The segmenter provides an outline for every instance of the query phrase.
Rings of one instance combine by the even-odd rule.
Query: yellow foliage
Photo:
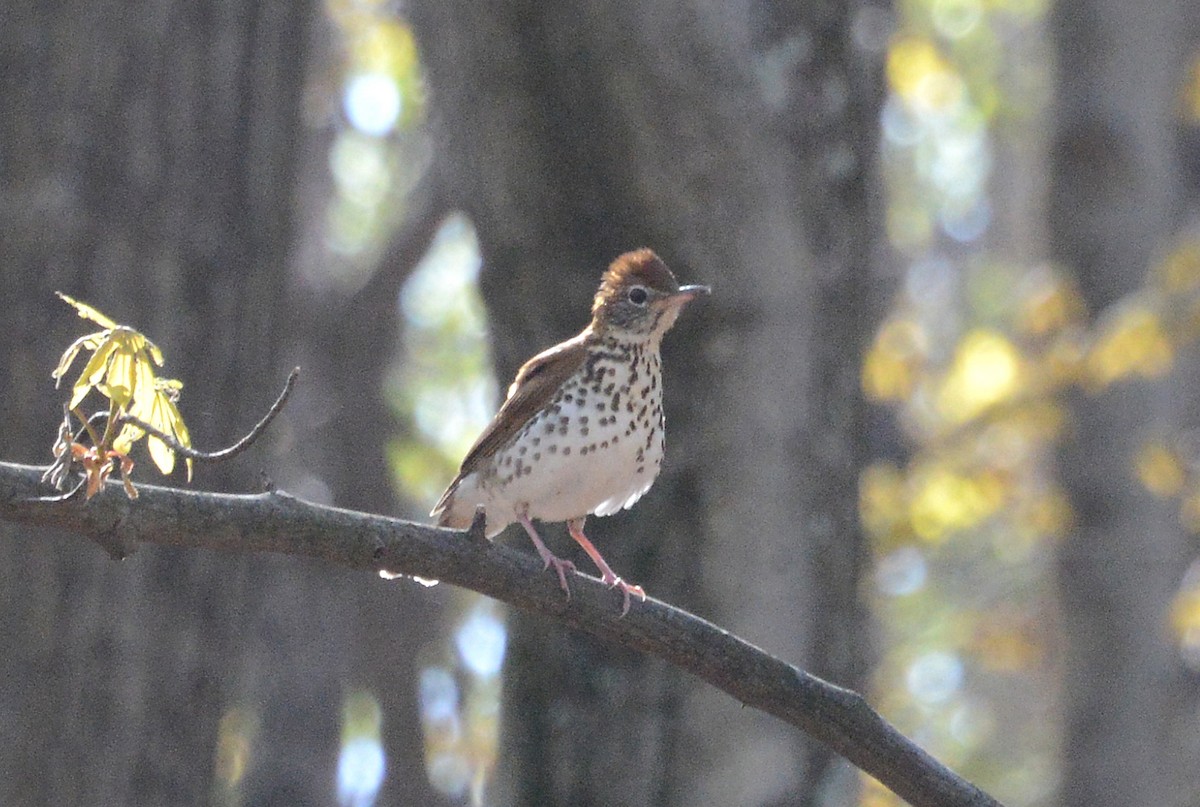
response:
[[[958,473],[945,466],[940,465],[916,471],[910,481],[912,488],[910,515],[913,532],[927,543],[941,543],[954,531],[973,527],[995,513],[1002,504],[1006,488],[998,475],[986,472],[973,477]]]
[[[76,309],[80,317],[100,325],[104,329],[79,338],[66,349],[51,377],[59,384],[81,351],[92,353],[74,386],[68,408],[74,411],[93,389],[110,400],[109,435],[118,414],[132,416],[175,438],[183,446],[190,446],[190,435],[176,404],[182,385],[178,380],[158,378],[153,367],[163,365],[162,351],[143,334],[132,328],[120,325],[91,306],[60,293],[59,297]],[[148,448],[154,463],[165,476],[174,469],[175,452],[156,436],[148,437]],[[112,442],[102,447],[125,455],[145,431],[131,424],[125,424]],[[192,475],[192,459],[186,458],[188,480]]]
[[[859,503],[860,517],[866,530],[879,545],[891,546],[908,532],[909,517],[907,484],[903,472],[893,464],[886,462],[875,462],[863,472],[859,486]]]
[[[1165,498],[1176,496],[1183,488],[1186,478],[1185,470],[1177,454],[1167,444],[1154,440],[1143,445],[1137,455],[1135,463],[1137,477],[1146,489],[1158,497]]]
[[[902,206],[894,206],[887,211],[885,224],[888,240],[896,249],[903,251],[916,251],[925,247],[934,235],[935,221],[927,210],[914,204]]]
[[[958,347],[955,357],[938,393],[937,404],[939,412],[952,423],[961,423],[976,417],[985,410],[1011,397],[1019,389],[1021,361],[1018,351],[1008,339],[998,332],[986,330],[976,330],[967,334]]]
[[[1170,610],[1170,621],[1172,629],[1178,637],[1182,638],[1200,632],[1200,588],[1191,587],[1180,590],[1175,597]]]
[[[910,395],[923,364],[927,347],[924,330],[911,319],[892,319],[880,329],[863,363],[862,380],[863,389],[868,398],[878,401],[898,401],[906,398]]]
[[[1142,305],[1126,305],[1116,312],[1104,325],[1086,358],[1087,375],[1092,382],[1100,386],[1106,386],[1117,380],[1133,375],[1138,375],[1148,378],[1160,377],[1169,370],[1173,359],[1173,349],[1160,317],[1153,311]]]
[[[910,103],[934,110],[944,110],[961,103],[965,95],[965,86],[961,78],[931,40],[920,36],[908,35],[893,41],[888,51],[887,76],[890,84],[896,93]]]
[[[1086,311],[1086,307],[1077,288],[1064,278],[1055,277],[1034,292],[1022,299],[1017,316],[1016,326],[1020,332],[1036,336],[1044,336],[1081,322]]]
[[[1040,375],[1049,389],[1061,388],[1070,385],[1077,384],[1084,379],[1087,351],[1084,341],[1085,337],[1080,329],[1069,329],[1053,340],[1042,353],[1039,364]]]
[[[1185,241],[1170,253],[1155,269],[1155,280],[1168,294],[1179,294],[1193,292],[1200,289],[1200,240],[1192,238]]]
[[[862,784],[862,791],[859,797],[858,807],[902,807],[906,803],[876,779],[868,774],[861,772],[860,777]]]
[[[1200,534],[1200,490],[1192,490],[1183,497],[1180,503],[1180,517],[1184,528],[1193,534]]]
[[[1041,660],[1042,648],[1029,633],[1029,626],[1022,623],[1017,615],[1008,612],[1002,618],[982,619],[972,650],[978,663],[994,672],[1015,673],[1031,668]]]
[[[365,26],[353,48],[355,59],[365,69],[385,73],[399,80],[417,68],[417,48],[411,29],[395,20],[385,21],[373,20],[371,25]]]
[[[1040,494],[1025,502],[1017,514],[1017,525],[1025,533],[1038,537],[1050,536],[1055,537],[1063,535],[1070,530],[1074,520],[1074,513],[1066,496],[1059,490],[1051,489]]]
[[[1186,84],[1184,85],[1182,103],[1185,115],[1193,124],[1200,123],[1200,56],[1193,59]]]
[[[254,741],[257,736],[260,726],[258,715],[251,711],[240,707],[234,707],[226,711],[219,720],[214,765],[214,776],[219,786],[228,789],[232,789],[238,786],[249,767]]]

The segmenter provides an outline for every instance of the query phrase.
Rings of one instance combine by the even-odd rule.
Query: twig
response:
[[[290,373],[282,391],[262,419],[243,437],[231,446],[217,451],[205,452],[180,444],[176,438],[133,416],[124,413],[118,416],[120,423],[133,425],[160,440],[172,450],[187,458],[199,461],[214,462],[224,461],[247,449],[265,430],[282,409],[291,393],[300,370],[297,366]]]
[[[52,485],[61,492],[66,486],[67,480],[76,462],[72,447],[80,438],[84,431],[88,432],[94,444],[98,438],[92,426],[92,421],[108,418],[109,413],[104,411],[96,413],[86,420],[76,412],[72,412],[65,403],[63,409],[63,417],[53,449],[55,459],[43,474],[42,481]],[[71,499],[82,490],[86,482],[84,477],[71,490],[60,496],[42,497],[38,501],[65,501]],[[82,422],[79,430],[73,433],[71,429],[71,417],[74,413]]]
[[[69,501],[79,494],[84,488],[87,481],[87,477],[80,477],[75,486],[68,491],[57,495],[34,497],[28,500],[29,502],[44,503],[52,503]],[[43,474],[43,481],[50,482],[48,481]],[[51,465],[51,470],[55,467]]]

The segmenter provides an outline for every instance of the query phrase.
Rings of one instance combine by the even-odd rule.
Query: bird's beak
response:
[[[706,296],[711,294],[711,288],[703,285],[688,285],[680,288],[679,291],[671,295],[672,301],[677,301],[681,303],[687,302],[701,296]]]

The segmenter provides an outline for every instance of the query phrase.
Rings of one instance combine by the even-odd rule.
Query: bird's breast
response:
[[[652,484],[660,469],[664,450],[664,430],[660,367],[657,351],[613,348],[592,354],[578,372],[559,388],[548,405],[534,415],[512,440],[498,451],[483,485],[513,510],[527,507],[528,516],[546,521],[563,521],[593,513],[605,516],[632,505]]]

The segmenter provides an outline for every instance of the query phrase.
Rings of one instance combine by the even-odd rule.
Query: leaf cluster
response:
[[[145,436],[152,461],[165,476],[175,468],[175,450],[160,438],[137,424],[145,424],[175,440],[180,446],[191,447],[190,434],[177,405],[182,386],[179,380],[159,377],[155,369],[163,365],[163,352],[146,336],[133,328],[119,324],[89,305],[58,292],[59,297],[76,309],[80,317],[102,326],[100,330],[80,337],[66,349],[52,375],[58,386],[82,351],[91,354],[72,388],[72,395],[66,407],[84,426],[78,436],[72,435],[69,425],[61,431],[54,452],[59,461],[56,465],[80,463],[85,471],[88,499],[101,490],[114,465],[120,469],[127,494],[133,499],[137,494],[128,477],[134,464],[128,455],[134,444]],[[108,400],[107,409],[86,416],[80,407],[92,392]],[[98,434],[92,424],[99,417],[107,418],[103,432]],[[185,457],[188,480],[192,474],[192,458]],[[65,478],[65,468],[59,467],[58,480]],[[79,442],[86,433],[90,444]]]

